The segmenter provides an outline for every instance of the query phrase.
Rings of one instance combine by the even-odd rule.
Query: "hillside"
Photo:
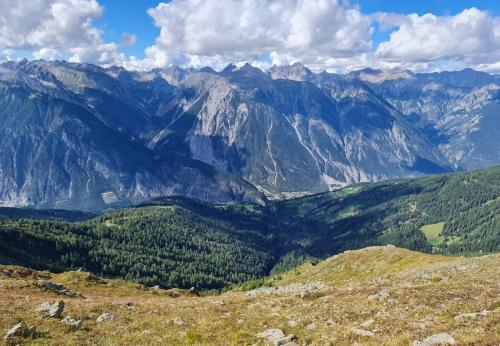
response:
[[[58,211],[34,211],[24,210],[6,209],[0,219],[0,253],[3,263],[14,263],[34,268],[61,271],[82,267],[98,275],[127,279],[151,286],[209,289],[222,289],[228,285],[262,277],[271,273],[276,273],[310,260],[324,259],[343,251],[372,245],[389,244],[423,252],[447,254],[473,254],[500,252],[500,167],[475,172],[396,180],[371,184],[357,185],[333,192],[273,203],[267,206],[235,203],[215,204],[179,197],[160,198],[134,208],[116,209],[96,216]],[[80,222],[63,221],[64,216]]]
[[[130,345],[134,344],[163,345],[263,345],[273,341],[264,335],[275,335],[275,344],[302,345],[409,345],[437,334],[460,345],[496,345],[500,343],[499,328],[500,304],[498,283],[500,279],[499,254],[470,258],[428,255],[388,246],[346,252],[314,265],[306,264],[289,272],[265,280],[260,288],[244,292],[244,286],[217,296],[199,296],[183,290],[150,289],[126,281],[103,280],[84,272],[70,272],[54,274],[10,266],[0,266],[0,329],[4,333],[21,320],[29,326],[38,325],[31,337],[9,339],[6,344],[35,345]],[[71,292],[80,292],[85,298],[73,298],[42,290],[36,284],[40,279],[62,284]],[[62,299],[66,303],[59,318],[43,317],[36,311],[45,300],[52,302]],[[82,323],[77,329],[60,322],[66,315]]]

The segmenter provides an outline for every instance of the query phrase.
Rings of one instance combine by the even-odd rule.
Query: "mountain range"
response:
[[[230,65],[218,73],[209,67],[200,69],[171,67],[142,72],[128,71],[121,67],[104,68],[95,65],[24,60],[0,64],[0,204],[6,206],[98,210],[138,203],[165,195],[179,195],[217,202],[235,201],[265,204],[271,199],[291,197],[337,189],[353,183],[385,180],[389,178],[473,169],[500,164],[500,77],[468,69],[462,71],[420,74],[409,71],[385,71],[366,69],[345,74],[315,73],[299,63],[288,66],[274,66],[265,72],[248,64],[238,67]]]

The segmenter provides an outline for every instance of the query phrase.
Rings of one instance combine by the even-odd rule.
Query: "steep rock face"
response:
[[[287,197],[337,188],[346,184],[461,169],[477,168],[500,163],[499,120],[499,80],[496,76],[471,70],[430,74],[415,74],[409,71],[384,71],[365,69],[342,76],[325,72],[317,74],[298,63],[290,66],[274,66],[266,72],[248,65],[238,67],[230,65],[219,73],[207,67],[199,70],[173,67],[142,72],[132,72],[119,67],[104,68],[89,64],[73,64],[65,62],[23,61],[0,64],[0,199],[4,205],[25,205],[87,209],[99,209],[138,202],[157,196],[178,194],[213,201],[240,200],[264,203],[263,192],[271,197]]]
[[[169,100],[163,108],[163,117],[168,119],[169,125],[159,133],[168,134],[154,144],[155,151],[175,150],[188,153],[194,158],[242,177],[258,187],[270,196],[287,196],[336,188],[349,183],[378,180],[404,175],[412,175],[445,170],[440,164],[440,157],[418,133],[388,104],[379,99],[373,92],[362,83],[347,81],[338,81],[335,76],[320,78],[311,74],[311,81],[298,81],[280,78],[275,79],[258,69],[246,65],[240,68],[228,67],[221,74],[205,73],[196,73],[187,78],[176,92],[175,101]],[[274,74],[283,75],[290,71],[276,68]],[[300,66],[294,65],[291,71],[303,71]],[[292,72],[294,80],[297,74]]]
[[[93,89],[88,81],[65,87],[71,78],[64,79],[61,75],[74,77],[76,73],[87,79],[92,73],[85,70],[72,71],[67,69],[57,74],[58,78],[43,66],[33,65],[4,74],[0,86],[0,179],[0,200],[3,205],[69,208],[92,210],[133,203],[164,195],[184,195],[209,200],[226,201],[230,200],[263,201],[261,196],[254,187],[238,178],[216,170],[210,166],[185,157],[180,157],[173,153],[160,158],[132,137],[135,133],[139,138],[143,129],[152,124],[152,116],[143,110],[140,115],[133,109],[141,100],[129,98],[111,87],[121,85],[112,79],[108,89],[105,83],[96,83],[98,89]],[[105,102],[119,102],[123,108],[112,106],[115,111],[123,111],[122,118],[100,107]],[[100,88],[106,88],[97,99],[88,96]],[[116,91],[114,99],[107,95]],[[104,73],[100,78],[107,79]],[[54,80],[49,84],[49,77]]]
[[[500,97],[500,78],[488,74],[467,69],[462,71],[425,74],[417,74],[415,78],[409,79],[398,79],[370,85],[376,92],[407,117],[419,131],[428,137],[437,146],[452,166],[457,169],[475,169],[499,163],[500,142],[498,141],[500,117],[499,109]]]

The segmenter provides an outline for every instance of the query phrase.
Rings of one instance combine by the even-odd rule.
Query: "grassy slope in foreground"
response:
[[[498,283],[500,279],[499,255],[489,255],[475,258],[449,257],[424,254],[388,246],[368,248],[339,254],[316,265],[306,264],[284,274],[267,279],[266,284],[277,287],[270,290],[264,287],[253,291],[240,292],[234,291],[216,296],[197,296],[181,295],[174,299],[169,291],[148,289],[128,282],[112,280],[97,282],[84,272],[70,272],[59,274],[31,271],[17,267],[2,266],[0,274],[0,330],[5,331],[20,320],[37,325],[39,333],[35,339],[14,340],[12,344],[47,345],[134,345],[138,344],[159,345],[237,345],[264,344],[256,334],[271,328],[281,328],[286,335],[295,334],[297,344],[324,345],[351,345],[355,342],[365,345],[407,345],[437,333],[447,332],[461,345],[496,345],[500,343],[499,328],[500,304]],[[56,319],[42,318],[35,311],[42,301],[61,299],[61,297],[41,291],[34,286],[32,282],[41,277],[63,284],[73,291],[79,291],[89,299],[65,298],[66,306],[63,316],[69,315],[83,321],[83,328],[73,332]],[[454,318],[462,313],[482,311],[489,310],[487,317],[459,320]],[[114,314],[115,320],[99,324],[95,318],[104,311]],[[372,332],[373,336],[359,336],[352,333],[352,327]],[[359,325],[371,319],[374,323],[363,328]],[[306,288],[313,286],[319,289],[306,292]],[[126,308],[125,303],[132,303],[134,308]],[[1,274],[10,271],[11,275]]]

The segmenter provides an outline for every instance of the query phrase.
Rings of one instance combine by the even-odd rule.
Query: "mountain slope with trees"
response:
[[[419,251],[446,254],[475,254],[500,251],[500,166],[468,173],[438,175],[412,179],[399,179],[379,183],[355,185],[338,191],[273,203],[267,206],[236,203],[215,204],[179,197],[160,198],[136,207],[110,211],[88,220],[74,222],[50,219],[44,220],[26,218],[26,212],[0,218],[0,254],[16,263],[40,269],[63,270],[81,267],[103,276],[124,278],[150,285],[206,289],[219,289],[227,285],[265,276],[271,272],[279,272],[308,260],[322,259],[347,250],[373,245],[391,244]]]

